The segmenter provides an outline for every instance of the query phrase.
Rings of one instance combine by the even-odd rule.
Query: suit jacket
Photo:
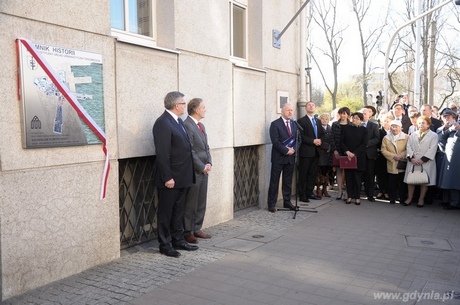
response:
[[[378,155],[378,150],[377,150],[380,140],[379,128],[377,124],[370,121],[368,121],[366,126],[367,130],[367,138],[366,157],[369,159],[376,159]]]
[[[402,127],[402,131],[407,134],[409,134],[409,129],[411,125],[412,127],[412,123],[409,117],[404,115],[403,115],[401,119]]]
[[[431,118],[431,122],[430,129],[431,130],[436,133],[438,128],[442,126],[444,124],[441,121],[435,118]]]
[[[286,155],[289,149],[282,143],[290,137],[287,130],[284,119],[281,117],[271,123],[269,131],[270,137],[272,144],[271,162],[281,164],[293,164],[295,161],[295,154],[290,156]],[[297,125],[291,121],[290,122],[291,134],[295,136],[297,132]],[[296,149],[295,145],[293,149]]]
[[[179,188],[190,187],[195,181],[195,174],[193,169],[192,150],[190,140],[186,132],[172,116],[166,110],[155,122],[153,128],[153,134],[156,153],[156,158],[154,166],[154,182],[156,187],[165,188],[165,182],[171,179],[175,181],[175,188]]]
[[[184,123],[188,133],[192,147],[192,153],[194,169],[196,174],[202,174],[206,164],[212,164],[212,161],[208,144],[206,130],[203,124],[200,123],[203,129],[203,132],[201,132],[198,126],[192,118],[188,116]]]
[[[319,156],[320,151],[320,147],[312,143],[316,138],[321,139],[323,135],[323,128],[321,128],[321,121],[316,118],[317,133],[317,137],[315,137],[313,124],[307,115],[306,115],[298,120],[299,125],[304,129],[301,133],[301,144],[299,150],[299,157],[307,157],[311,158],[312,157]]]
[[[342,128],[341,139],[342,151],[345,153],[347,151],[354,153],[357,159],[357,164],[358,170],[365,170],[366,166],[366,157],[367,135],[367,130],[364,126],[344,125]]]

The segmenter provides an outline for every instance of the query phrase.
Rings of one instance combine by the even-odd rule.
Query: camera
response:
[[[383,102],[383,96],[381,91],[378,91],[378,95],[376,97],[376,104],[377,106],[381,106]]]

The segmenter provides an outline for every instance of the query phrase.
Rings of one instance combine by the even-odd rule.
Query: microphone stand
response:
[[[296,125],[297,126],[296,131],[295,152],[294,159],[294,173],[296,180],[296,187],[295,204],[295,208],[293,218],[294,220],[296,217],[297,212],[301,211],[304,212],[316,213],[319,211],[311,209],[307,209],[301,210],[298,205],[299,191],[298,193],[299,187],[299,169],[298,171],[299,163],[299,157],[298,148],[299,150],[301,140],[300,133],[301,129],[303,132],[303,129],[299,124],[297,121],[293,121]],[[291,211],[291,209],[285,208],[279,208],[276,210],[281,211]]]

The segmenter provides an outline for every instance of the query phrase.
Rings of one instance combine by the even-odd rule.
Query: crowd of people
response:
[[[373,203],[377,199],[406,206],[413,204],[420,208],[438,199],[446,210],[460,208],[460,184],[455,177],[460,171],[460,159],[453,156],[460,156],[460,129],[459,112],[455,103],[451,103],[440,112],[438,107],[425,104],[419,109],[398,97],[389,110],[382,110],[378,113],[372,105],[352,113],[348,107],[342,107],[333,111],[331,115],[315,113],[315,104],[310,101],[305,104],[306,115],[296,122],[292,120],[292,104],[285,105],[280,119],[272,123],[270,134],[273,145],[272,152],[272,167],[269,197],[269,211],[274,213],[280,174],[283,173],[283,195],[285,208],[296,209],[290,202],[292,179],[296,153],[298,158],[298,199],[303,202],[321,199],[322,196],[330,197],[328,191],[337,183],[337,200],[345,200],[345,204],[361,205],[361,196]],[[291,130],[298,130],[299,136],[296,143],[291,141],[289,148],[284,144],[287,138],[292,137],[292,133],[288,133],[286,127],[292,125]],[[288,169],[286,174],[280,163]],[[422,175],[423,179],[417,180]]]

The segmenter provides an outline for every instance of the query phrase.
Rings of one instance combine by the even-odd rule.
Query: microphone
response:
[[[296,120],[292,120],[296,125],[299,130],[304,131],[304,130]]]

